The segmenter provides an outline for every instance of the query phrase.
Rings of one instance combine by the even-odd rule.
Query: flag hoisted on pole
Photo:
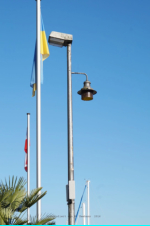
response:
[[[27,131],[26,133],[25,145],[24,149],[25,153],[25,161],[24,168],[27,173],[28,160],[27,162]]]
[[[41,188],[41,82],[43,82],[43,61],[50,55],[49,52],[47,41],[44,29],[43,20],[42,22],[41,15],[40,0],[36,0],[36,44],[34,58],[32,73],[30,86],[34,89],[33,90],[32,96],[33,96],[35,95],[35,91],[37,91],[36,100],[36,163],[37,167],[36,170],[37,184],[37,188]],[[37,220],[41,220],[41,201],[40,199],[37,203]],[[41,194],[41,192],[38,193]]]
[[[41,81],[41,85],[43,82],[43,61],[48,58],[50,54],[49,51],[48,45],[46,37],[45,29],[44,28],[44,24],[42,18],[42,14],[41,16],[41,24],[40,35],[41,39],[40,56],[40,65]],[[37,66],[37,62],[36,57],[37,59],[37,54],[36,47],[37,49],[37,44],[36,42],[34,57],[32,71],[30,85],[32,88],[32,97],[35,96],[35,92],[37,89],[37,80],[36,76],[37,72],[36,70]]]
[[[27,113],[27,129],[25,143],[24,152],[25,150],[25,167],[24,165],[25,170],[27,173],[27,193],[29,197],[30,193],[30,113]],[[27,215],[28,223],[30,223],[30,208],[28,208],[27,211]]]

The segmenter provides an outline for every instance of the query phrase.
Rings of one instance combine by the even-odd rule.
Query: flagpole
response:
[[[30,113],[27,113],[27,193],[29,197],[30,194]],[[28,208],[27,211],[27,218],[29,224],[30,222],[30,208]]]
[[[85,214],[85,203],[82,203],[82,213],[83,221],[83,225],[86,225]]]
[[[37,87],[36,104],[36,140],[37,158],[37,172],[36,170],[37,178],[37,188],[40,188],[41,186],[41,74],[40,57],[40,36],[41,18],[41,13],[40,4],[40,0],[36,0],[37,2],[37,8],[36,6],[37,14],[36,13],[37,21],[37,25],[36,23],[37,29],[37,59],[36,67],[37,79]],[[40,220],[41,216],[41,201],[40,199],[37,203],[37,219]],[[40,191],[39,193],[41,193]]]
[[[89,182],[91,181],[87,180],[87,225],[90,225],[90,212],[89,199]]]

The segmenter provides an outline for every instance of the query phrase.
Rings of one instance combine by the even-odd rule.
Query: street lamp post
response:
[[[68,126],[68,184],[66,187],[67,200],[68,208],[68,224],[70,225],[74,225],[75,223],[75,189],[74,172],[74,168],[73,147],[73,130],[72,109],[72,81],[71,74],[84,74],[87,76],[85,73],[72,72],[71,69],[71,46],[73,39],[73,35],[57,32],[52,31],[49,37],[48,43],[51,45],[60,47],[67,46],[67,98]],[[93,95],[97,92],[90,87],[90,83],[87,78],[84,83],[84,87],[77,93],[81,96],[82,100],[91,100],[93,99]]]
[[[71,45],[73,40],[73,36],[72,35],[56,32],[51,32],[51,33],[49,37],[49,44],[60,47],[67,46],[67,99],[68,125],[68,184],[66,188],[67,195],[68,209],[68,224],[70,225],[74,225],[75,223],[75,189],[74,172],[74,168],[73,149],[73,130],[72,111],[72,88],[71,69]]]

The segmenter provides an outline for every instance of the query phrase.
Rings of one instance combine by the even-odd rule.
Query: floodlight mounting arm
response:
[[[73,74],[82,74],[86,76],[86,81],[88,81],[88,77],[86,73],[76,72],[70,72]]]

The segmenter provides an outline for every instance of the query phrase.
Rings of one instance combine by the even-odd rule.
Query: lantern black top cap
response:
[[[73,39],[73,35],[69,34],[63,33],[52,31],[49,36],[49,37],[48,41],[50,45],[61,47],[66,46],[69,44],[72,44]]]
[[[91,92],[94,96],[97,92],[97,91],[91,88],[90,84],[92,83],[89,81],[85,81],[84,83],[84,87],[80,90],[78,92],[79,95],[81,95],[86,92]]]

